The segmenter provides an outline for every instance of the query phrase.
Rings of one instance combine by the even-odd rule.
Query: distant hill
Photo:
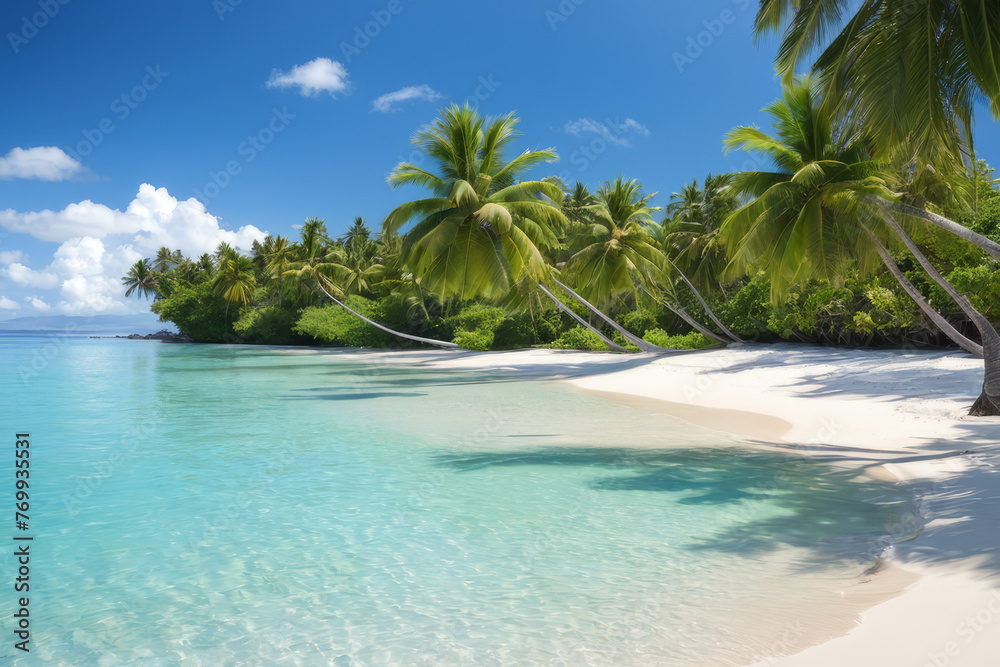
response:
[[[169,323],[159,322],[156,315],[150,313],[134,315],[67,316],[60,315],[23,317],[0,321],[0,333],[64,332],[68,330],[73,333],[83,334],[121,335],[154,333],[163,329],[176,332],[176,327]]]

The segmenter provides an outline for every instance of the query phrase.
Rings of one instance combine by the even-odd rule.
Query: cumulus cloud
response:
[[[28,303],[32,308],[39,311],[46,312],[51,310],[52,306],[44,301],[36,297],[29,296],[24,298],[24,301]]]
[[[58,276],[48,272],[40,271],[36,271],[20,263],[13,263],[1,273],[13,282],[22,287],[32,287],[42,289],[53,289],[58,283]]]
[[[582,136],[586,134],[596,134],[612,145],[630,148],[632,144],[628,137],[629,135],[650,136],[650,131],[643,125],[630,117],[622,121],[617,118],[613,121],[608,120],[602,123],[591,118],[581,118],[574,121],[567,122],[563,127],[563,131],[574,136]]]
[[[11,149],[6,156],[0,158],[0,180],[20,179],[29,179],[49,181],[79,180],[90,175],[89,170],[58,147],[50,146],[43,146],[24,149],[17,147]]]
[[[416,100],[431,101],[442,98],[440,94],[425,84],[423,85],[405,87],[399,90],[382,95],[373,101],[373,109],[385,113],[393,112],[400,110],[397,105],[403,102]]]
[[[331,95],[348,92],[349,86],[348,73],[344,65],[339,62],[320,57],[301,65],[294,66],[289,73],[274,69],[266,85],[270,88],[281,88],[298,87],[303,96],[314,96],[322,92],[327,92]]]
[[[18,250],[12,251],[0,251],[0,265],[8,265],[17,262],[22,262],[26,261],[26,256],[22,251]]]
[[[123,211],[88,201],[70,205],[61,211],[21,212],[10,210],[0,212],[0,224],[11,230],[60,244],[47,267],[36,270],[20,262],[14,262],[0,271],[2,275],[20,287],[33,290],[53,290],[52,295],[26,296],[22,299],[41,311],[53,308],[64,314],[124,313],[146,311],[149,303],[124,299],[121,278],[134,262],[144,257],[153,257],[160,246],[178,249],[191,258],[212,251],[223,241],[237,248],[249,250],[255,240],[262,240],[267,233],[249,224],[234,231],[222,229],[218,218],[208,213],[203,204],[193,198],[181,202],[165,189],[143,184],[135,198]]]
[[[15,310],[20,308],[20,305],[16,302],[6,297],[0,296],[0,309],[7,310]]]

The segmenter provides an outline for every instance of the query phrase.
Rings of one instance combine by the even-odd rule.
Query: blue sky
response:
[[[756,3],[746,0],[601,2],[597,0],[453,2],[402,0],[344,3],[201,0],[154,1],[6,0],[0,10],[3,116],[0,137],[0,319],[32,315],[142,312],[148,303],[124,301],[115,282],[130,262],[164,243],[195,254],[224,239],[244,244],[261,232],[291,235],[306,217],[323,217],[334,235],[360,215],[376,229],[391,207],[418,194],[389,188],[384,178],[398,161],[410,158],[410,136],[448,102],[470,101],[489,116],[515,111],[521,119],[521,148],[556,148],[563,160],[536,173],[597,184],[619,173],[640,179],[661,205],[686,182],[712,172],[740,169],[747,156],[722,154],[721,138],[733,125],[768,122],[759,110],[781,92],[772,71],[773,42],[755,47],[750,31]],[[995,164],[1000,127],[983,111],[979,124],[979,151]]]

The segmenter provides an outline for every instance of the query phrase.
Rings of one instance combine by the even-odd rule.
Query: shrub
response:
[[[717,342],[698,332],[692,332],[688,334],[671,336],[661,329],[655,328],[646,331],[643,337],[644,340],[658,346],[670,349],[701,349],[711,347],[717,345]]]
[[[289,312],[277,307],[266,307],[262,308],[247,308],[243,310],[239,320],[233,326],[234,330],[247,342],[264,344],[285,345],[291,344],[294,340],[293,327],[295,323],[294,316]]]
[[[641,336],[645,331],[658,327],[657,314],[642,308],[637,310],[628,312],[622,315],[619,319],[621,326],[634,335]]]
[[[174,323],[182,334],[188,336],[197,342],[217,343],[230,342],[236,339],[232,326],[228,320],[226,302],[214,293],[209,283],[192,286],[178,281],[169,297],[155,301],[151,307],[152,312],[158,315],[160,320]]]
[[[388,335],[371,326],[336,304],[330,304],[325,306],[305,308],[293,330],[294,332],[334,346],[361,347],[380,347],[388,344]],[[380,321],[382,314],[377,302],[352,294],[343,302],[350,308],[374,321]]]
[[[470,331],[459,330],[453,341],[463,349],[475,351],[489,351],[492,347],[494,340],[494,333],[489,331],[478,329],[480,330]]]
[[[757,339],[761,337],[767,337],[769,333],[768,324],[772,311],[770,296],[770,286],[766,276],[760,274],[742,286],[733,296],[718,309],[717,313],[722,321],[732,330],[739,335],[749,338]]]
[[[506,317],[505,311],[500,308],[478,304],[473,304],[463,309],[456,315],[448,319],[455,331],[454,342],[464,349],[480,351],[485,351],[492,348],[496,332]]]
[[[589,350],[593,351],[602,350],[609,350],[604,343],[594,332],[582,327],[576,327],[563,333],[550,345],[554,349],[568,349]]]

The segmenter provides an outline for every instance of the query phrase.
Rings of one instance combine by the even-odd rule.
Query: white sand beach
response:
[[[927,522],[922,533],[909,526],[887,526],[887,560],[917,577],[902,593],[863,612],[854,627],[776,648],[774,656],[756,665],[804,666],[881,665],[903,666],[994,665],[1000,652],[1000,418],[970,418],[965,415],[982,382],[983,362],[965,354],[906,351],[857,351],[787,345],[765,346],[753,345],[659,357],[539,350],[498,353],[432,352],[360,352],[375,363],[403,363],[510,372],[563,381],[649,411],[662,411],[703,426],[744,435],[787,451],[850,465],[864,465],[913,483],[922,499],[921,511]]]

